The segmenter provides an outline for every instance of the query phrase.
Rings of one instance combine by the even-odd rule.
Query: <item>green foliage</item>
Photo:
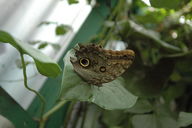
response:
[[[38,49],[43,49],[47,47],[47,46],[51,46],[55,51],[57,51],[61,48],[59,44],[52,42],[42,41],[39,40],[35,41],[30,41],[29,44],[34,45],[38,45]]]
[[[103,122],[109,126],[112,127],[116,127],[120,125],[127,117],[127,116],[124,111],[116,110],[112,111],[104,111],[103,114]]]
[[[29,45],[29,44],[21,42],[22,41],[17,40],[8,33],[4,31],[0,31],[0,42],[4,43],[8,43],[12,45],[14,47],[21,53],[26,54],[30,56],[34,59],[36,66],[40,74],[47,76],[54,77],[58,76],[61,72],[61,69],[57,63],[55,62],[50,58],[42,53],[38,50],[37,50]]]
[[[180,112],[179,115],[179,120],[178,118],[179,124],[179,126],[184,127],[189,126],[191,123],[192,125],[191,121],[192,123],[192,113],[182,112]]]
[[[181,4],[181,0],[150,0],[151,5],[154,7],[159,8],[163,8],[174,9],[178,7],[179,5],[180,2]]]
[[[124,88],[123,85],[124,84],[123,80],[119,78],[119,79],[113,81],[105,84],[104,83],[102,87],[93,86],[95,85],[90,85],[82,80],[78,75],[74,72],[73,67],[70,61],[70,57],[74,56],[74,50],[70,50],[72,51],[69,51],[64,60],[65,65],[64,68],[61,96],[60,97],[61,100],[66,100],[85,101],[92,102],[105,109],[111,110],[118,109],[124,109],[132,107],[136,102],[137,98],[137,97],[133,95]]]
[[[39,26],[46,25],[57,24],[55,25],[59,24],[57,22],[47,21],[42,21],[39,25]]]
[[[114,128],[173,128],[186,127],[192,124],[191,117],[192,108],[191,99],[192,98],[191,93],[192,89],[191,85],[192,81],[191,77],[192,75],[192,60],[192,24],[191,20],[192,14],[192,0],[183,1],[175,0],[171,1],[161,0],[150,0],[152,7],[145,4],[140,0],[135,0],[131,2],[130,1],[120,0],[113,9],[109,17],[103,25],[103,27],[99,35],[94,37],[90,42],[101,42],[105,45],[112,42],[118,41],[110,45],[117,46],[119,41],[124,42],[130,49],[134,50],[136,54],[135,61],[128,71],[124,73],[122,77],[124,82],[125,82],[124,87],[139,98],[136,103],[132,108],[116,111],[101,111],[102,115],[102,121],[105,127]],[[183,111],[190,112],[185,114]]]
[[[77,0],[67,0],[68,2],[68,4],[76,4],[80,2]]]
[[[67,33],[65,32],[68,32],[71,28],[69,26],[62,24],[60,25],[58,25],[55,30],[56,35],[63,35]]]
[[[153,114],[147,114],[143,115],[137,115],[133,116],[132,121],[133,127],[136,128],[179,128],[176,121],[175,120],[168,116],[159,115]]]
[[[55,32],[56,35],[58,36],[65,35],[69,30],[73,30],[72,29],[69,25],[60,24],[57,22],[48,21],[44,21],[40,23],[39,26],[46,25],[56,25]]]
[[[46,43],[41,43],[38,47],[38,49],[42,49],[46,47],[48,44]]]
[[[136,55],[133,65],[119,78],[100,87],[93,86],[88,84],[84,81],[74,72],[73,67],[69,60],[70,56],[74,56],[74,51],[70,50],[64,58],[64,69],[60,95],[59,99],[63,102],[65,100],[70,101],[74,101],[89,102],[84,107],[80,106],[78,112],[78,113],[82,113],[74,117],[81,117],[74,125],[83,127],[82,123],[87,127],[126,128],[175,128],[184,127],[188,128],[192,123],[192,105],[191,101],[192,97],[191,93],[192,89],[191,85],[192,81],[191,77],[192,75],[192,35],[192,12],[192,1],[190,0],[183,1],[179,0],[150,0],[152,7],[148,6],[140,0],[135,0],[131,1],[127,0],[119,0],[114,8],[110,8],[111,14],[106,20],[99,34],[94,36],[94,38],[88,42],[100,42],[104,45],[116,41],[117,43],[111,44],[118,47],[118,41],[122,42],[129,48],[135,51]],[[55,70],[54,76],[60,72],[60,68],[59,68],[43,55],[27,45],[16,40],[8,34],[2,31],[0,34],[0,42],[9,43],[20,51],[33,57],[37,67],[40,72],[49,76]],[[56,35],[63,35],[71,28],[65,25],[52,22],[44,22],[45,25],[53,24],[57,25],[55,31]],[[44,48],[50,43],[40,42],[39,48]],[[77,0],[68,0],[69,4],[79,3]],[[96,0],[96,5],[99,6],[103,1]],[[109,1],[105,0],[106,7],[109,7]]]
[[[138,100],[135,105],[131,108],[127,109],[126,112],[133,113],[143,114],[144,113],[148,113],[152,112],[154,108],[153,107],[152,105],[148,100],[144,99],[138,99]]]

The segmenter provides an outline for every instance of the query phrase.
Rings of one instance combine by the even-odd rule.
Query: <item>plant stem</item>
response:
[[[47,112],[43,115],[42,120],[40,120],[40,124],[39,128],[44,128],[46,122],[50,115],[51,115],[63,106],[67,101],[63,100],[59,102],[54,106],[52,107],[54,108],[52,108]]]
[[[191,51],[178,53],[168,55],[164,55],[164,57],[174,58],[175,57],[181,57],[185,56],[192,55],[192,51],[190,50]]]
[[[87,108],[88,104],[86,103],[84,103],[83,108],[83,114],[81,126],[80,128],[84,128],[85,121],[87,113]]]
[[[24,82],[25,89],[26,88],[30,91],[36,94],[36,96],[38,96],[41,102],[41,105],[40,118],[42,118],[45,108],[45,105],[46,103],[44,98],[40,93],[33,89],[28,86],[27,80],[26,65],[24,59],[23,53],[21,51],[20,54],[23,70]]]
[[[72,101],[69,106],[67,112],[64,122],[64,126],[63,124],[64,127],[62,128],[67,128],[67,124],[70,122],[70,118],[73,110],[76,103],[76,101]]]
[[[70,116],[68,120],[69,121],[64,124],[64,128],[75,128],[78,122],[78,120],[80,116],[82,107],[80,102],[75,102],[74,107],[73,105],[72,111],[71,111],[69,116]]]

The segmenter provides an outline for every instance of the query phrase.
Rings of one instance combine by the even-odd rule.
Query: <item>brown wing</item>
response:
[[[99,86],[103,83],[107,83],[115,79],[126,71],[126,69],[132,64],[135,55],[133,51],[131,50],[118,51],[106,50],[97,45],[91,44],[87,45],[80,45],[80,47],[77,51],[76,49],[76,57],[79,59],[83,57],[88,58],[89,58],[91,62],[90,66],[86,69],[79,70],[76,72],[82,76],[88,83],[93,84]]]

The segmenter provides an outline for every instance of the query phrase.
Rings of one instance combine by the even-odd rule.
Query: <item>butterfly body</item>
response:
[[[100,86],[104,83],[107,83],[113,80],[125,72],[127,68],[131,65],[134,59],[135,54],[134,51],[130,50],[116,51],[110,50],[106,50],[101,47],[98,45],[93,44],[90,44],[86,45],[79,45],[79,49],[75,49],[75,57],[71,57],[70,60],[74,68],[75,72],[77,72],[84,80],[90,84],[97,85],[95,86]]]

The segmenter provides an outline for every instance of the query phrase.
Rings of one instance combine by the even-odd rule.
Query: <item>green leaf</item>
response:
[[[179,128],[178,124],[176,120],[172,115],[173,115],[172,112],[168,106],[167,108],[167,105],[160,104],[156,104],[154,107],[154,110],[152,114],[148,114],[134,115],[132,118],[132,123],[134,127],[135,128]]]
[[[46,47],[48,44],[49,43],[43,42],[45,43],[41,43],[38,47],[38,49],[42,49]]]
[[[8,43],[12,45],[14,47],[19,51],[21,51],[21,48],[20,47],[12,36],[8,33],[4,31],[0,30],[0,42],[4,43]]]
[[[161,39],[160,34],[158,32],[148,29],[146,29],[142,26],[138,24],[137,24],[134,22],[130,20],[127,22],[132,29],[136,32],[146,37],[152,39],[155,43],[156,41],[156,44],[160,45],[160,46],[170,50],[179,51],[181,51],[181,49],[166,42],[162,40]]]
[[[131,108],[130,108],[126,110],[127,112],[136,113],[146,113],[154,111],[153,110],[153,106],[146,100],[142,99],[138,99],[137,103]]]
[[[174,9],[178,7],[178,6],[181,1],[182,0],[150,0],[150,2],[153,7],[160,8]]]
[[[58,25],[57,24],[59,23],[55,22],[49,21],[44,21],[42,22],[37,26],[47,25],[54,24]]]
[[[118,109],[124,109],[132,107],[136,102],[137,98],[137,97],[133,95],[125,89],[122,85],[122,79],[117,79],[111,82],[105,84],[104,83],[102,87],[93,86],[95,85],[90,85],[82,80],[79,76],[79,75],[74,72],[72,64],[70,62],[70,57],[75,55],[74,54],[74,50],[70,50],[65,57],[64,62],[65,62],[63,78],[62,83],[62,89],[60,99],[63,100],[69,100],[86,101],[94,103],[101,107],[105,109],[111,110]]]
[[[179,116],[178,122],[180,127],[185,127],[192,124],[192,113],[182,112],[181,113],[180,111]]]
[[[143,66],[140,60],[136,60],[140,58],[137,58],[132,66],[127,73],[126,71],[123,76],[125,78],[125,82],[127,83],[126,89],[127,88],[134,94],[141,97],[155,97],[161,95],[162,92],[166,85],[167,81],[173,70],[175,62],[171,59],[170,58],[160,59],[158,63],[149,68],[150,67],[147,67]]]
[[[77,0],[67,0],[68,2],[68,4],[76,4],[80,2]]]
[[[175,70],[175,73],[174,71],[170,77],[171,80],[175,82],[177,82],[181,80],[182,79],[181,75],[177,72]]]
[[[67,32],[68,32],[69,29],[70,31],[70,27],[66,25],[62,24],[60,25],[58,25],[55,30],[56,35],[63,35]]]
[[[50,58],[44,54],[42,53],[38,50],[30,46],[29,44],[21,42],[22,41],[17,40],[14,38],[8,33],[4,31],[0,31],[0,42],[4,43],[8,43],[12,45],[14,47],[21,53],[27,54],[27,55],[31,56],[34,60],[37,68],[40,74],[41,73],[43,75],[53,77],[55,77],[61,73],[61,69],[57,63],[55,62]]]
[[[136,18],[136,21],[139,23],[143,25],[149,26],[150,24],[150,28],[152,28],[160,23],[162,23],[166,16],[168,16],[170,11],[167,11],[167,10],[163,8],[150,10],[149,8],[144,7],[140,9],[141,11],[139,12],[142,12],[138,15],[134,15],[134,18]],[[151,26],[152,25],[154,26]]]
[[[146,115],[142,114],[144,115],[137,115],[133,116],[132,121],[133,127],[136,128],[179,128],[176,121],[172,118],[167,116],[152,114],[144,114]]]
[[[102,120],[108,127],[112,127],[117,126],[123,122],[124,120],[128,120],[126,118],[127,116],[124,111],[120,110],[114,110],[112,111],[104,111],[103,115],[102,116]]]
[[[167,103],[169,103],[177,98],[181,96],[185,93],[186,87],[186,86],[181,85],[183,84],[177,84],[179,85],[169,86],[169,88],[168,88],[164,91],[162,95]]]

